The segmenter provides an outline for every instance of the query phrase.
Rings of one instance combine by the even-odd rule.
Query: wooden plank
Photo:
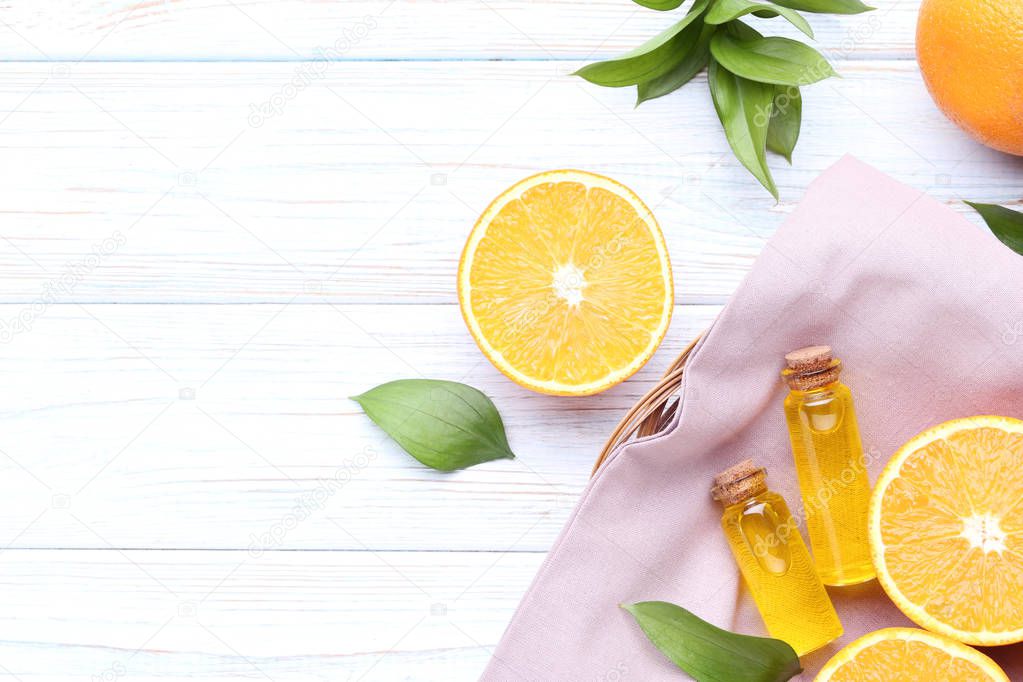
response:
[[[5,388],[0,396],[0,477],[6,512],[0,519],[0,547],[161,548],[310,549],[430,550],[434,549],[544,551],[550,546],[574,505],[606,436],[687,342],[709,326],[718,306],[678,306],[667,341],[645,369],[626,383],[595,397],[573,399],[542,396],[519,388],[497,372],[474,346],[454,305],[333,306],[295,305],[55,305],[39,313],[27,331],[9,338],[0,359]],[[423,376],[468,382],[490,395],[503,415],[516,460],[502,460],[448,475],[427,469],[398,448],[347,397],[391,379]],[[0,313],[7,320],[26,308],[3,304]]]
[[[0,618],[0,673],[13,679],[72,680],[158,679],[162,680],[231,679],[390,681],[400,679],[429,680],[475,679],[543,558],[542,554],[468,552],[462,553],[274,552],[255,559],[242,552],[162,551],[6,551],[0,557],[0,597],[6,605]]]
[[[593,87],[567,75],[579,63],[350,63],[334,65],[307,88],[275,101],[297,67],[292,64],[77,64],[57,73],[47,64],[1,64],[0,92],[4,238],[0,243],[0,301],[161,302],[225,302],[454,303],[457,259],[471,224],[493,196],[524,175],[555,167],[581,167],[611,175],[633,187],[653,207],[666,232],[682,303],[722,303],[737,285],[770,235],[815,176],[849,151],[963,211],[959,198],[998,202],[1018,201],[1020,160],[985,149],[969,140],[934,108],[912,63],[903,62],[841,62],[842,77],[805,89],[805,124],[793,167],[772,160],[783,199],[778,205],[732,158],[701,79],[669,97],[633,109],[629,91]],[[251,111],[264,111],[257,127],[250,126]]]
[[[676,13],[660,13],[642,8],[627,0],[595,0],[583,3],[566,0],[454,0],[427,2],[412,0],[348,0],[344,2],[237,0],[114,0],[99,2],[13,0],[4,7],[5,30],[0,31],[0,49],[6,59],[82,60],[278,59],[384,59],[603,58],[631,49],[677,20]],[[808,15],[817,35],[819,49],[839,55],[911,58],[918,0],[882,4],[877,12],[851,17]],[[755,20],[765,31],[782,35],[797,35],[787,24]]]

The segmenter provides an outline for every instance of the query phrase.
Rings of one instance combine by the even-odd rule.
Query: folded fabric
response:
[[[714,624],[738,632],[766,636],[766,630],[745,588],[719,526],[721,508],[708,493],[713,475],[747,457],[767,467],[769,486],[784,496],[799,519],[804,518],[781,405],[786,391],[779,375],[785,352],[812,344],[830,344],[844,363],[843,380],[853,391],[872,483],[896,448],[921,430],[949,419],[980,414],[1023,415],[1023,260],[986,231],[923,193],[899,183],[854,158],[845,157],[813,182],[799,206],[766,244],[752,270],[698,346],[687,367],[678,415],[664,432],[618,447],[588,486],[502,638],[482,679],[489,681],[542,681],[679,680],[687,677],[655,649],[620,603],[660,599],[681,605]],[[867,632],[887,626],[912,626],[874,581],[860,587],[829,590],[846,631],[841,640],[802,659],[808,681],[842,645]],[[987,649],[1013,679],[1023,679],[1023,648],[1019,645]]]

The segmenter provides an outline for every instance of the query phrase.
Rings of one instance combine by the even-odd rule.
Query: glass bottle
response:
[[[842,636],[843,629],[825,588],[814,570],[812,560],[799,532],[798,527],[783,498],[765,487],[766,470],[746,460],[715,476],[712,495],[724,505],[722,527],[743,577],[771,636],[788,642],[800,657],[825,645]]]
[[[782,373],[791,389],[784,406],[793,453],[806,516],[806,525],[818,575],[826,585],[841,586],[862,583],[875,577],[868,540],[868,512],[870,488],[851,392],[839,379],[842,365],[828,346],[811,346],[785,355],[787,367]]]

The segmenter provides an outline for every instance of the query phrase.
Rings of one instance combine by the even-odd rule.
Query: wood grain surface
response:
[[[587,481],[590,465],[611,429],[688,341],[709,325],[814,176],[850,152],[968,214],[960,199],[1018,204],[1023,163],[975,145],[934,109],[912,58],[916,0],[884,3],[874,13],[851,17],[812,16],[819,45],[843,76],[805,89],[804,127],[793,165],[771,159],[782,197],[778,204],[732,159],[701,77],[674,95],[634,108],[634,92],[594,87],[570,75],[579,65],[633,48],[672,20],[624,0],[356,0],[336,2],[305,0],[7,0],[0,15],[0,221],[0,478],[5,506],[0,521],[0,674],[18,680],[474,680]],[[570,400],[532,394],[506,381],[478,352],[459,317],[454,279],[460,250],[473,221],[494,195],[526,174],[557,167],[579,167],[614,176],[638,191],[662,223],[673,261],[678,303],[668,339],[634,379],[599,396]],[[516,457],[448,475],[426,470],[386,438],[346,396],[404,376],[463,380],[485,391],[501,409]]]

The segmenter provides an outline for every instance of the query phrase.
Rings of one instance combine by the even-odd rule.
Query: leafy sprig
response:
[[[750,15],[762,18],[781,17],[810,38],[814,38],[813,29],[799,11],[813,13],[856,14],[874,9],[856,0],[695,0],[689,10],[666,30],[635,49],[619,57],[587,65],[575,73],[590,82],[607,87],[637,86],[637,104],[674,92],[707,67],[712,100],[730,146],[736,157],[777,200],[778,192],[767,162],[767,150],[783,156],[790,164],[799,135],[802,115],[801,87],[837,75],[823,55],[808,45],[785,37],[764,36],[740,19]],[[634,0],[638,5],[660,11],[678,10],[687,0]]]

